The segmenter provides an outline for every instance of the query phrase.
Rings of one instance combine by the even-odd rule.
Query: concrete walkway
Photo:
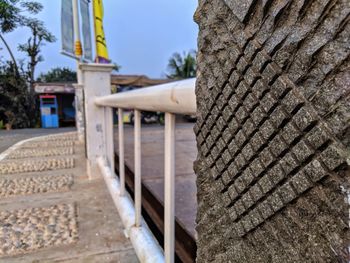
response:
[[[54,134],[67,132],[71,132],[77,130],[73,127],[68,127],[64,128],[52,128],[48,129],[38,128],[32,129],[34,128],[26,129],[17,129],[6,131],[8,130],[1,130],[0,128],[0,153],[6,150],[11,146],[18,142],[35,137]]]
[[[138,262],[130,241],[124,237],[122,224],[115,207],[102,178],[91,181],[87,179],[83,146],[76,142],[76,132],[62,134],[46,136],[20,143],[0,155],[0,262]]]

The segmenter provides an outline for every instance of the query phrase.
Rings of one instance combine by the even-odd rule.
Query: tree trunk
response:
[[[12,51],[2,35],[0,33],[0,38],[4,44],[7,49],[14,64],[15,69],[15,73],[14,71],[16,77],[20,75],[18,70],[18,66],[17,65],[16,60],[12,52]]]
[[[34,92],[34,86],[35,78],[34,80],[35,76],[34,78],[35,70],[35,65],[33,64],[34,62],[33,60],[35,60],[35,58],[32,58],[31,66],[30,67],[30,88],[31,92]]]

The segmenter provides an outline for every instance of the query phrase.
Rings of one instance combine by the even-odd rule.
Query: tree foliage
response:
[[[34,92],[34,83],[35,69],[38,63],[44,59],[40,54],[42,45],[55,41],[55,37],[46,29],[42,21],[36,19],[33,15],[37,14],[43,9],[43,5],[37,1],[29,0],[0,0],[0,39],[4,44],[10,55],[12,60],[11,62],[0,62],[0,119],[5,123],[12,124],[15,128],[33,127],[38,119],[39,113]],[[10,47],[5,40],[4,34],[14,31],[17,27],[26,27],[30,30],[31,34],[27,42],[19,45],[18,49],[27,55],[28,60],[22,61],[18,60],[20,67],[18,67],[18,63]]]
[[[17,28],[19,26],[23,26],[27,18],[24,14],[25,13],[33,14],[34,15],[38,13],[43,9],[43,5],[37,1],[23,0],[0,0],[0,31],[2,34],[10,32]]]
[[[11,58],[14,65],[13,70],[15,75],[18,77],[19,71],[16,60],[10,46],[8,44],[5,39],[3,35],[10,32],[14,30],[20,26],[24,26],[28,21],[29,17],[23,14],[25,13],[34,15],[38,13],[43,9],[43,5],[37,1],[27,0],[0,0],[0,39],[4,44]]]
[[[183,52],[183,55],[177,52],[173,54],[168,63],[168,70],[169,74],[167,74],[167,77],[173,79],[181,79],[192,78],[196,76],[196,52],[192,50],[192,51],[187,52]]]
[[[55,36],[50,33],[46,28],[43,23],[43,22],[36,19],[26,19],[25,26],[29,28],[31,32],[31,36],[28,38],[27,42],[18,46],[18,50],[24,52],[28,56],[29,60],[27,68],[27,76],[31,91],[34,87],[35,77],[35,71],[36,67],[39,62],[43,61],[43,57],[40,55],[41,51],[41,47],[45,45],[45,43],[51,43],[56,41]]]
[[[13,75],[13,69],[14,65],[12,61],[10,62],[0,62],[0,119],[5,123],[10,123],[16,128],[24,128],[31,127],[35,125],[36,120],[35,116],[37,115],[36,109],[32,102],[34,98],[32,98],[30,93],[29,93],[27,84],[24,78],[19,78]]]
[[[39,82],[48,82],[46,83],[55,82],[76,82],[77,80],[77,73],[74,71],[70,69],[65,67],[61,68],[62,67],[57,67],[52,69],[45,74],[41,73],[37,80]]]

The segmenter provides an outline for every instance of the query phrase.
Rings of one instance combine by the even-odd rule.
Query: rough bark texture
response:
[[[197,262],[349,262],[349,210],[350,188],[349,179],[350,123],[350,74],[349,69],[350,37],[350,0],[331,1],[327,0],[211,0],[200,0],[195,19],[200,28],[198,40],[198,76],[196,89],[198,109],[198,120],[194,128],[198,145],[198,158],[194,166],[197,175],[198,197],[197,229],[198,235]]]

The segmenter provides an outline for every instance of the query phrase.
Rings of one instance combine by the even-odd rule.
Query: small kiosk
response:
[[[72,83],[35,83],[35,91],[38,95],[38,99],[40,99],[40,106],[45,108],[49,105],[57,110],[51,109],[53,110],[44,109],[44,113],[41,108],[41,114],[45,113],[47,114],[52,111],[56,113],[53,114],[58,116],[56,117],[49,117],[52,121],[54,118],[58,118],[58,127],[66,127],[75,125],[75,110],[74,106],[75,96],[75,90]],[[44,122],[42,116],[42,127],[45,128]]]
[[[56,95],[40,95],[40,106],[41,118],[42,128],[58,128],[59,126],[58,111],[58,107]]]

